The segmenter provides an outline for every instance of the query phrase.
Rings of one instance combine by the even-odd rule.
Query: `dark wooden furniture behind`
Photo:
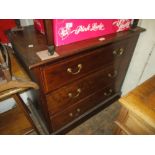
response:
[[[50,133],[57,134],[64,133],[93,114],[109,105],[119,98],[121,94],[121,87],[124,79],[135,47],[138,39],[139,35],[144,29],[138,27],[134,29],[104,36],[105,40],[101,41],[100,37],[86,40],[54,48],[59,55],[58,57],[42,61],[40,59],[36,54],[39,51],[47,49],[46,40],[45,36],[34,30],[33,26],[28,27],[25,27],[23,32],[11,32],[9,36],[16,55],[30,75],[32,79],[38,83],[40,87],[40,91],[38,92],[40,104],[37,106],[41,109]],[[29,44],[34,44],[33,48],[28,47]]]

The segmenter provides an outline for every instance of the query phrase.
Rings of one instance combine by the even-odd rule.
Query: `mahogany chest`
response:
[[[66,132],[91,116],[117,100],[121,94],[121,87],[124,79],[131,59],[138,39],[139,35],[144,29],[138,27],[134,29],[117,33],[104,36],[104,39],[100,37],[81,41],[63,46],[56,47],[55,51],[60,55],[54,58],[48,59],[43,61],[37,56],[37,52],[47,49],[46,41],[45,37],[34,29],[32,25],[24,28],[24,31],[20,32],[12,32],[8,35],[12,44],[16,55],[23,65],[29,74],[31,78],[39,84],[40,88],[39,92],[36,93],[39,102],[36,107],[40,109],[48,129],[50,133],[55,134],[65,133]],[[29,47],[30,44],[34,44],[32,48]]]

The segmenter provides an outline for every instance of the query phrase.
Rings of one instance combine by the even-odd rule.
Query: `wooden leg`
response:
[[[121,109],[118,116],[117,117],[117,121],[116,119],[115,123],[117,126],[115,129],[114,133],[115,135],[119,135],[122,134],[122,127],[121,129],[122,125],[120,128],[120,123],[119,123],[120,121],[123,125],[123,122],[125,122],[128,114],[128,110],[123,107],[121,107]],[[124,132],[127,134],[132,134],[129,132]]]
[[[19,94],[13,94],[12,96],[15,100],[16,102],[24,113],[26,117],[32,126],[33,128],[37,133],[37,134],[41,134],[40,133],[37,128],[32,119],[30,116],[31,111],[30,113],[30,111],[25,104]]]

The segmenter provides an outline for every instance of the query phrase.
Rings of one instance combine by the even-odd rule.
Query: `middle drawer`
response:
[[[47,95],[46,96],[47,103],[50,114],[51,115],[61,111],[82,99],[103,88],[111,83],[114,83],[118,74],[118,70],[115,69],[113,65],[112,65],[107,68],[103,70],[96,72],[84,78],[80,79],[73,83],[67,85],[55,91],[54,91]]]

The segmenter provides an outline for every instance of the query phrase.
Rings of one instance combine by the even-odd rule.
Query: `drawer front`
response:
[[[81,56],[77,56],[73,58],[69,58],[64,61],[60,63],[46,66],[42,68],[43,77],[44,81],[44,90],[46,93],[50,91],[58,88],[76,79],[100,68],[112,62],[116,65],[118,64],[121,58],[125,53],[127,49],[128,41],[130,40],[125,40],[120,42],[119,42],[99,48],[96,49],[84,54],[84,51],[83,54]]]
[[[54,114],[60,111],[61,111],[71,105],[92,94],[97,91],[106,87],[106,85],[109,85],[109,83],[114,83],[116,78],[118,74],[118,70],[115,69],[113,65],[111,65],[111,66],[103,70],[97,72],[79,80],[78,80],[75,82],[61,88],[47,95],[46,98],[48,106],[48,112],[49,110],[50,114]]]
[[[78,103],[71,106],[62,112],[50,117],[51,120],[53,131],[55,131],[61,128],[74,120],[89,110],[97,105],[102,101],[106,99],[116,93],[113,86],[109,86],[102,90],[101,90],[94,94],[90,96]]]

